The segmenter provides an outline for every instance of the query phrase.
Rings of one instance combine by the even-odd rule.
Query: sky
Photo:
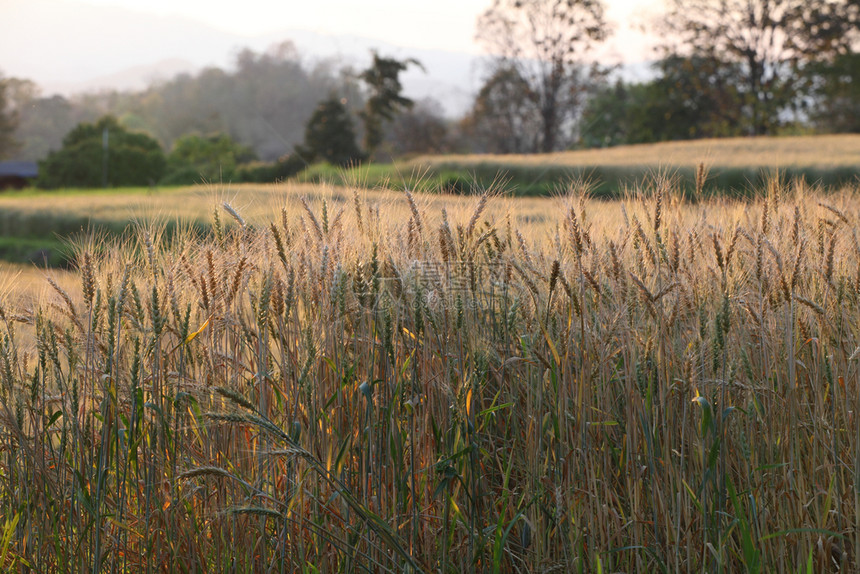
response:
[[[182,71],[193,72],[207,66],[230,67],[240,49],[249,48],[259,53],[288,38],[294,41],[302,54],[320,58],[334,57],[358,67],[376,45],[384,55],[420,58],[428,73],[405,79],[412,95],[436,97],[450,105],[449,113],[458,113],[481,84],[474,63],[482,51],[474,39],[476,18],[493,3],[487,0],[0,0],[0,20],[5,24],[0,39],[0,74],[34,80],[45,95],[109,89],[141,89],[153,79],[166,79]],[[663,0],[606,0],[607,18],[616,31],[599,52],[602,63],[635,63],[652,59],[649,49],[656,41],[637,29]]]
[[[223,30],[250,36],[275,32],[283,28],[299,28],[322,33],[372,36],[403,47],[478,52],[474,39],[476,18],[491,4],[491,0],[241,0],[86,0],[91,4],[126,8],[162,16],[179,16],[202,22]],[[605,0],[609,18],[623,25],[613,43],[628,44],[627,57],[634,58],[641,53],[637,38],[633,41],[638,12],[656,6],[656,0]],[[61,0],[68,4],[80,3],[80,0]]]

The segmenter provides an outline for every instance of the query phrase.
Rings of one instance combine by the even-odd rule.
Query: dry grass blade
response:
[[[242,229],[245,229],[247,225],[245,221],[237,211],[227,202],[223,202],[222,206],[227,213],[237,222]]]

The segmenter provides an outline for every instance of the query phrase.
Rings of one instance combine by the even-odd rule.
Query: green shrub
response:
[[[175,169],[170,171],[161,179],[160,184],[166,186],[180,186],[197,184],[205,181],[204,175],[196,168],[189,166]]]
[[[64,187],[117,187],[151,185],[159,181],[164,174],[166,159],[157,141],[145,134],[127,131],[113,116],[105,116],[93,124],[83,123],[74,128],[64,139],[62,148],[49,154],[40,164],[37,186],[49,189]]]
[[[343,166],[360,162],[364,157],[357,144],[352,119],[344,101],[333,95],[318,106],[306,125],[304,144],[296,149],[299,155],[308,163],[312,163],[316,161],[324,161],[334,165]]]
[[[247,146],[241,145],[225,134],[216,133],[208,136],[202,136],[198,134],[188,134],[177,139],[167,159],[168,169],[163,183],[171,185],[193,184],[203,181],[236,181],[239,177],[237,166],[241,163],[256,159],[254,151]]]
[[[252,163],[239,166],[238,171],[238,180],[243,182],[252,183],[268,183],[282,181],[295,175],[305,168],[305,161],[295,154],[291,154],[282,157],[273,163]]]

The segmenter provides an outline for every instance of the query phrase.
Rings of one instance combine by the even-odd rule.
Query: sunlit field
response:
[[[856,571],[860,566],[860,448],[858,356],[860,352],[860,255],[856,188],[826,194],[805,184],[771,181],[754,200],[686,202],[670,181],[658,178],[618,202],[588,200],[586,186],[574,183],[551,199],[512,199],[499,190],[468,197],[306,186],[210,186],[124,196],[57,196],[50,207],[74,217],[115,220],[131,225],[125,235],[81,234],[73,243],[75,270],[63,272],[6,267],[0,284],[0,563],[15,571],[204,572],[739,572]],[[33,209],[30,199],[7,197],[3,209]],[[201,225],[165,226],[176,218]]]
[[[268,225],[274,213],[279,214],[284,209],[289,217],[299,217],[304,211],[303,200],[314,204],[327,200],[330,215],[334,216],[352,203],[354,187],[285,183],[271,185],[251,184],[213,184],[179,188],[116,190],[71,190],[64,192],[29,191],[0,195],[0,235],[15,237],[43,236],[53,234],[63,237],[78,235],[90,229],[103,229],[119,235],[131,226],[161,221],[169,224],[171,228],[210,228],[212,224],[212,209],[227,202],[241,213],[243,219],[252,224]],[[498,189],[498,195],[488,208],[496,216],[510,212],[514,220],[530,222],[546,219],[550,211],[548,198],[513,199],[510,194]],[[402,201],[403,194],[385,189],[368,189],[361,192],[371,211],[381,206],[389,217],[399,220],[410,215],[409,207]],[[474,201],[468,196],[446,196],[434,194],[419,194],[415,200],[434,213],[446,205],[449,211],[467,209]]]
[[[814,167],[821,168],[855,167],[860,150],[860,136],[853,134],[704,139],[689,141],[674,141],[650,144],[618,146],[604,149],[593,149],[540,154],[494,156],[490,155],[462,155],[455,158],[446,158],[442,156],[424,156],[418,161],[426,163],[453,161],[472,163],[483,161],[502,160],[513,165],[526,165],[547,164],[573,167],[601,165],[616,166],[630,166],[643,165],[673,168],[686,167],[693,168],[703,160],[708,166],[770,168]]]
[[[217,184],[150,190],[129,194],[124,190],[86,190],[57,195],[53,192],[40,192],[39,197],[45,202],[33,201],[30,195],[1,197],[0,204],[4,209],[39,210],[63,213],[105,221],[117,220],[129,222],[133,220],[160,218],[192,220],[199,219],[212,222],[212,208],[226,202],[241,210],[242,218],[252,222],[264,222],[276,211],[286,208],[291,215],[303,213],[302,199],[313,201],[327,199],[335,211],[353,202],[353,188],[285,183],[268,185],[254,184]],[[362,196],[372,208],[382,204],[393,217],[410,213],[409,206],[402,202],[403,194],[383,189],[362,189]],[[442,196],[423,194],[415,198],[423,205],[437,211],[442,205],[450,209],[466,209],[475,202],[468,196]],[[544,209],[547,199],[527,198],[516,202],[516,211],[525,217]],[[495,212],[509,208],[503,189],[496,189],[498,199],[489,207]]]

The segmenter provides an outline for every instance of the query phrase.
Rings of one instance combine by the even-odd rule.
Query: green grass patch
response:
[[[67,244],[70,238],[87,234],[94,234],[106,237],[125,237],[134,232],[132,222],[126,219],[92,218],[79,214],[47,209],[30,210],[17,208],[0,209],[0,260],[15,263],[31,263],[45,264],[50,267],[65,267],[69,265],[70,249]],[[191,232],[200,237],[211,236],[211,225],[208,221],[197,220],[182,222],[178,219],[167,219],[160,223],[167,242],[182,230]]]
[[[54,267],[65,267],[69,265],[70,255],[69,247],[62,240],[55,238],[30,238],[0,237],[0,260],[15,263],[34,263],[41,266]]]

